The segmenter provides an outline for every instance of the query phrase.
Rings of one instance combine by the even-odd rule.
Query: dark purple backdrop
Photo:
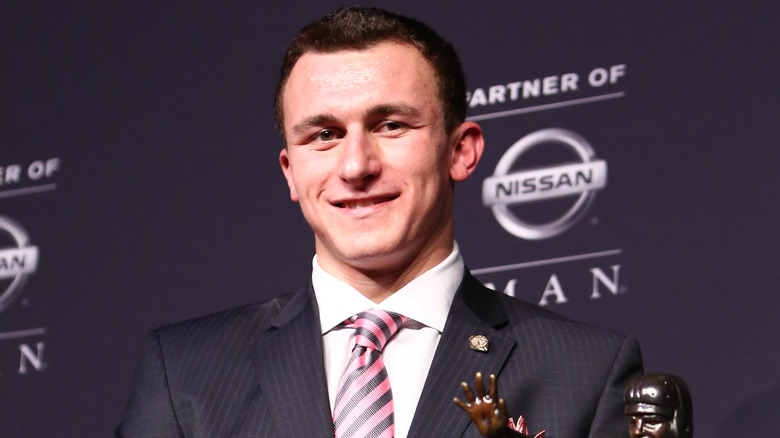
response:
[[[647,371],[669,371],[687,379],[694,397],[696,436],[773,436],[768,423],[779,414],[778,283],[778,149],[780,101],[776,79],[780,38],[774,4],[591,2],[427,2],[396,1],[392,9],[427,22],[452,41],[461,54],[472,93],[470,116],[480,118],[489,146],[475,175],[457,188],[456,236],[467,262],[483,281],[537,303],[544,296],[552,310],[636,337],[642,345]],[[289,201],[277,160],[281,142],[273,127],[271,102],[282,52],[298,28],[339,4],[291,1],[282,4],[120,1],[86,3],[13,1],[0,5],[0,214],[21,226],[38,252],[37,267],[27,266],[26,283],[12,287],[14,266],[0,266],[0,293],[14,294],[0,314],[0,434],[4,437],[77,437],[110,435],[123,412],[144,333],[156,326],[306,286],[313,241],[296,205]],[[607,165],[607,183],[571,229],[541,241],[517,238],[501,227],[482,199],[482,184],[511,145],[526,135],[547,128],[562,128],[583,136]],[[567,148],[552,144],[532,149],[513,165],[513,172],[578,160]],[[574,201],[569,197],[511,206],[510,210],[527,221],[547,222],[561,215]],[[549,77],[548,93],[511,100],[512,83]],[[599,87],[588,84],[589,72],[615,66],[622,73]],[[9,262],[20,246],[0,226],[0,259]],[[578,89],[562,90],[561,75],[577,73]],[[593,299],[594,275],[601,298]]]

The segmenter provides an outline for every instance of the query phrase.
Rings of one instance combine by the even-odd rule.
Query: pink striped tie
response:
[[[390,438],[394,437],[393,412],[393,402],[389,379],[382,359],[381,352],[387,342],[401,327],[407,318],[392,312],[376,309],[371,309],[357,315],[354,321],[346,320],[347,325],[355,324],[355,345],[350,359],[340,381],[333,414],[335,438]]]

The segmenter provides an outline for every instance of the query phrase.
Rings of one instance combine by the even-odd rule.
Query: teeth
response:
[[[343,204],[344,208],[350,209],[354,209],[359,208],[371,206],[376,204],[378,202],[371,200],[363,200],[359,201],[354,201],[344,202]]]

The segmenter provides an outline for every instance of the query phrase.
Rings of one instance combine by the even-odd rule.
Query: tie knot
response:
[[[407,318],[396,313],[378,309],[370,309],[357,315],[353,323],[356,331],[355,345],[373,349],[381,352],[389,339],[399,330]]]

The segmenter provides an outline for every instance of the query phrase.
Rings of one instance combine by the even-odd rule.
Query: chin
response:
[[[378,264],[390,257],[393,251],[382,248],[353,248],[341,251],[344,260],[350,261],[354,265],[373,265]]]
[[[402,251],[395,245],[387,245],[375,244],[373,245],[357,245],[347,248],[343,248],[339,250],[342,260],[350,265],[360,269],[365,269],[369,270],[376,269],[386,269],[394,264],[401,256]]]

